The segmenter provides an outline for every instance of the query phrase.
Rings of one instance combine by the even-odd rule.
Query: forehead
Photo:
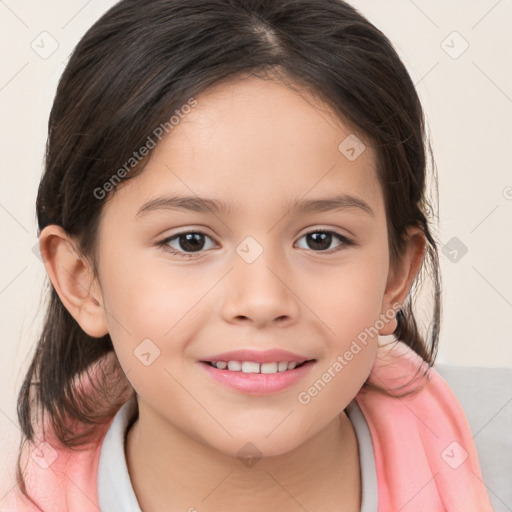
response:
[[[153,149],[147,166],[139,176],[120,186],[113,203],[126,200],[126,208],[133,210],[151,199],[164,193],[217,198],[228,205],[230,213],[239,213],[244,209],[256,211],[261,208],[283,207],[304,199],[344,193],[359,197],[371,205],[377,216],[383,214],[382,194],[377,178],[373,149],[362,142],[363,136],[356,134],[323,103],[304,90],[292,90],[280,82],[250,77],[217,85],[196,96],[196,105],[182,114],[170,133]]]

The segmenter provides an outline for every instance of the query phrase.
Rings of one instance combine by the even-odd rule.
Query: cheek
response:
[[[111,339],[120,364],[135,390],[142,396],[150,396],[154,393],[160,394],[164,388],[177,401],[182,400],[182,390],[171,377],[170,372],[181,382],[191,367],[194,347],[191,343],[211,316],[213,307],[211,289],[220,278],[216,275],[194,276],[185,266],[179,267],[158,259],[150,264],[140,261],[133,265],[127,261],[112,266],[108,269],[105,261],[103,294],[108,311],[108,322]],[[128,271],[136,267],[138,272]]]
[[[325,280],[324,285],[315,295],[319,306],[317,310],[320,317],[326,319],[326,323],[331,326],[339,342],[347,341],[347,337],[356,337],[362,330],[375,324],[380,315],[387,276],[387,258],[377,255],[377,251],[360,251],[351,263],[341,267],[332,267],[330,278]]]
[[[140,258],[136,261],[127,259],[105,267],[103,272],[105,276],[103,289],[106,305],[119,322],[123,322],[128,330],[144,336],[157,333],[159,339],[178,322],[186,317],[188,311],[199,302],[207,289],[208,279],[193,278],[193,272],[187,270],[183,267],[167,265],[163,259],[157,258]]]

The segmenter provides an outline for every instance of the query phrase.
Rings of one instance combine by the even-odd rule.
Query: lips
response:
[[[297,384],[301,380],[310,372],[316,363],[316,359],[310,359],[292,368],[281,371],[275,371],[275,362],[265,363],[248,362],[240,363],[235,360],[230,360],[230,365],[235,365],[235,369],[214,367],[210,361],[199,361],[199,368],[211,379],[239,393],[254,395],[261,395],[278,393]],[[213,358],[222,357],[248,357],[247,352],[237,355],[233,353],[218,354]],[[290,353],[284,354],[282,350],[277,357],[290,357]],[[243,365],[248,363],[250,372],[244,371]],[[248,356],[261,360],[262,352],[255,356]],[[268,371],[260,371],[265,365],[269,365]],[[298,358],[296,353],[292,359],[301,359],[303,355]],[[275,351],[271,357],[276,357]],[[271,356],[265,355],[266,359]]]
[[[214,354],[199,361],[201,369],[212,379],[239,392],[255,395],[259,395],[277,393],[297,383],[308,374],[317,360],[306,355],[295,353],[285,350],[278,349],[258,350],[244,349]]]
[[[204,358],[200,362],[211,363],[216,363],[220,361],[228,363],[229,361],[248,362],[252,362],[261,364],[266,363],[294,362],[298,365],[314,358],[306,355],[294,353],[286,350],[276,349],[271,349],[263,351],[260,351],[248,349],[243,349],[215,354]]]

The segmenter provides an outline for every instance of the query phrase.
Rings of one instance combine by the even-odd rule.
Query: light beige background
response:
[[[441,224],[438,237],[447,247],[446,254],[440,254],[444,284],[443,292],[444,310],[438,362],[464,365],[512,366],[512,272],[512,91],[512,0],[434,0],[351,0],[354,5],[391,39],[416,84],[427,115],[439,174]],[[0,318],[2,354],[0,360],[0,484],[7,480],[19,438],[16,413],[16,396],[29,363],[42,317],[42,288],[45,276],[44,267],[33,251],[36,239],[35,199],[42,168],[47,120],[57,81],[74,46],[94,21],[115,2],[94,0],[22,0],[0,0],[0,139],[1,143],[0,226],[2,238],[0,260]],[[460,249],[454,262],[453,236],[468,248],[462,258]],[[59,47],[49,56],[53,44]]]

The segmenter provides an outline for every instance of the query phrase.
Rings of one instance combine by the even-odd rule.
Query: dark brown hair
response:
[[[109,196],[101,200],[95,195],[147,140],[149,136],[189,100],[214,84],[248,74],[265,78],[276,75],[289,86],[306,89],[322,100],[374,149],[385,202],[391,264],[398,263],[406,242],[406,227],[419,226],[425,233],[427,245],[422,267],[399,314],[395,335],[432,367],[436,355],[440,320],[440,280],[437,244],[431,232],[431,222],[437,215],[426,196],[427,150],[432,158],[432,150],[426,134],[423,110],[412,80],[388,38],[355,9],[341,0],[148,0],[123,0],[116,4],[91,27],[77,45],[60,80],[49,119],[45,166],[37,197],[37,216],[40,229],[55,223],[76,239],[79,250],[97,272],[95,242],[102,209]],[[67,447],[77,447],[93,439],[99,426],[110,420],[133,391],[117,360],[110,337],[92,338],[85,333],[65,308],[49,282],[49,302],[42,332],[18,397],[18,417],[24,437],[20,446],[34,439],[34,411],[45,413],[57,438]],[[425,277],[430,277],[432,300],[427,333],[421,333],[414,315],[414,298]],[[88,391],[77,385],[77,378],[100,360],[103,364],[98,376],[90,379]],[[122,180],[135,178],[144,168],[147,158],[132,168]],[[17,478],[23,493],[25,486],[18,456]],[[433,178],[436,167],[431,157]],[[78,423],[84,428],[70,428]]]

